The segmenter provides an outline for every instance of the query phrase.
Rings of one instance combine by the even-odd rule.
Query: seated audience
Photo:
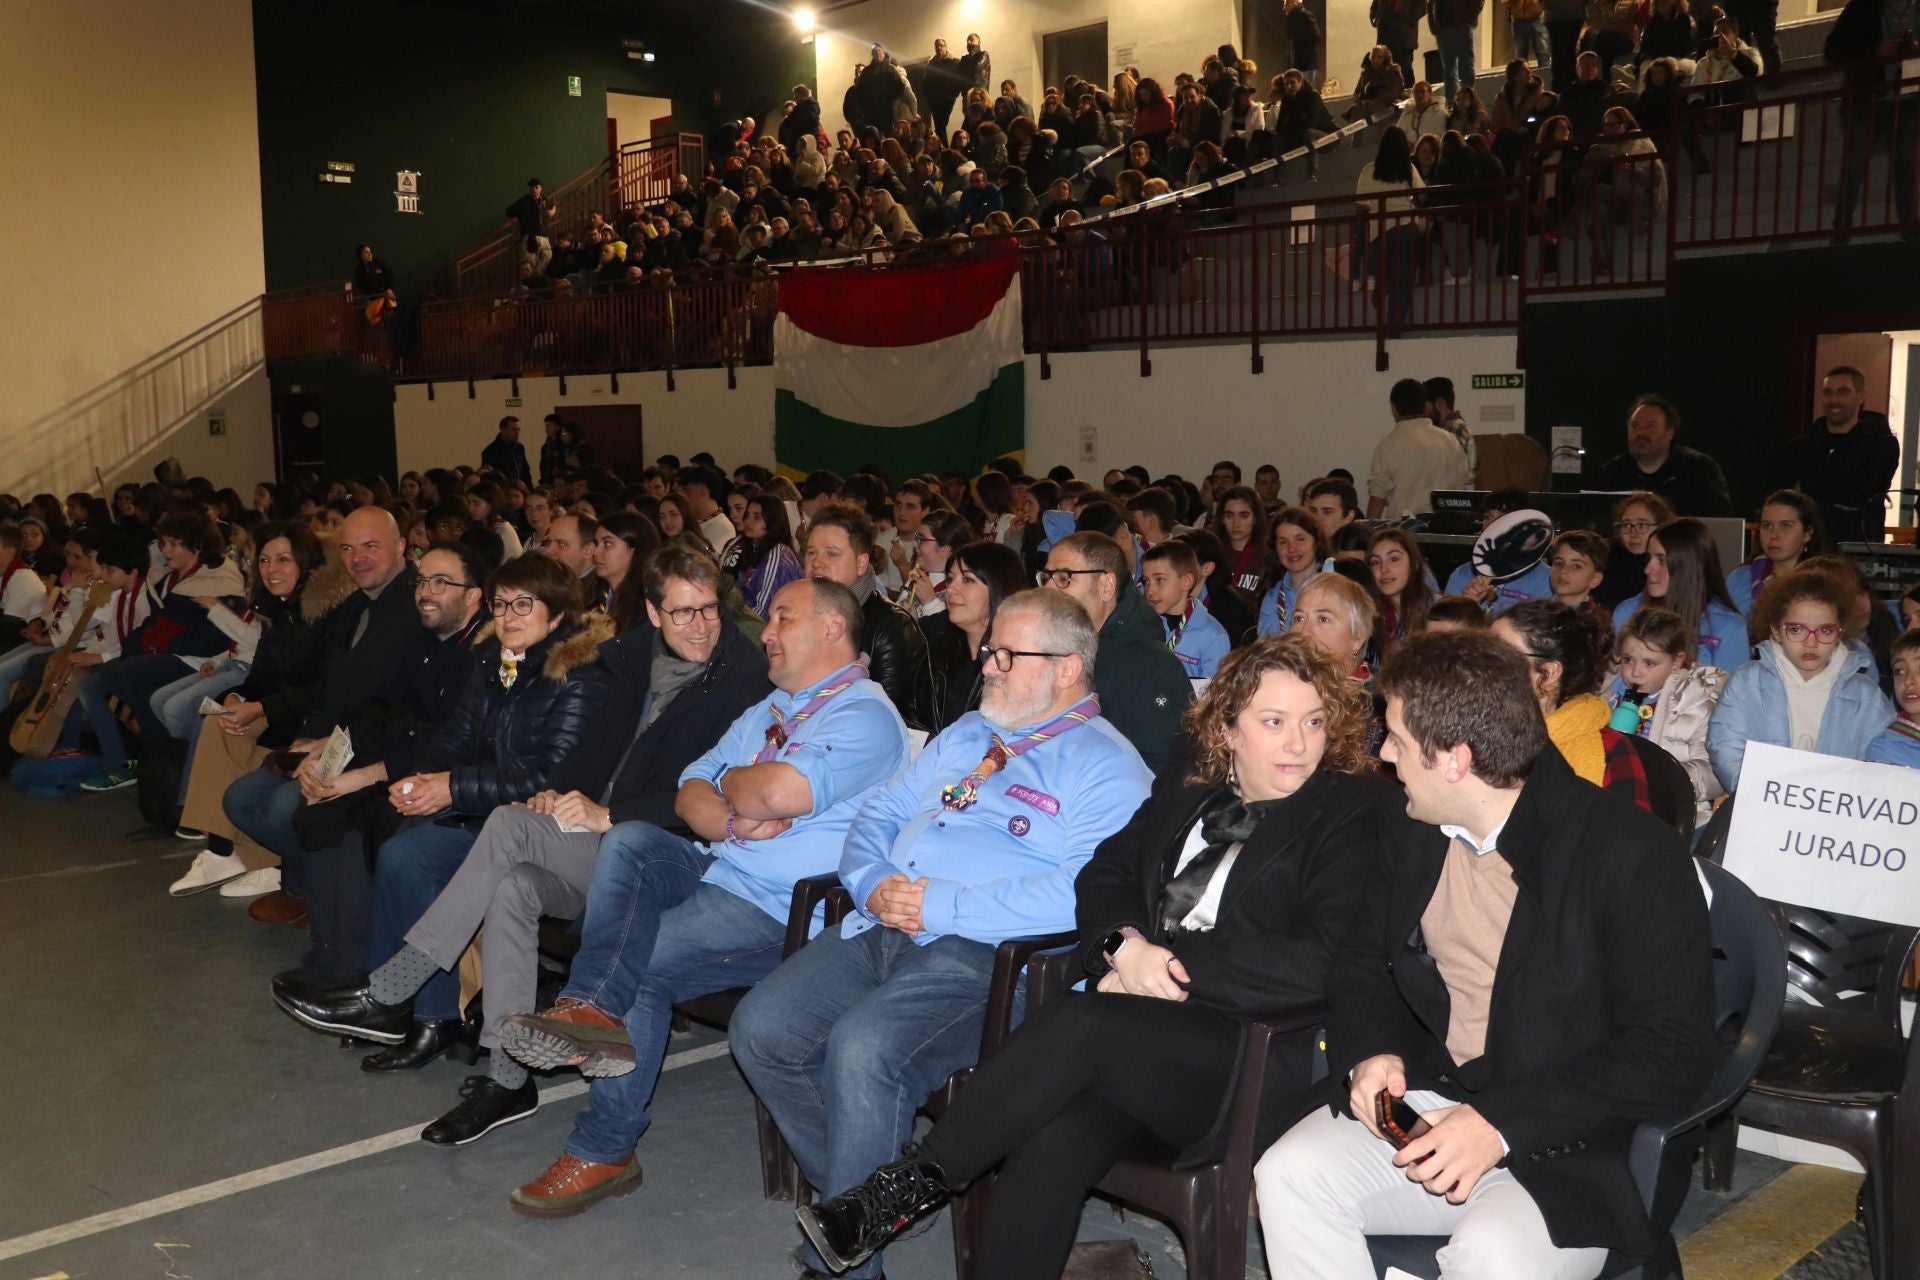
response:
[[[578,1118],[564,1152],[542,1173],[510,1194],[513,1211],[535,1217],[568,1217],[634,1187],[641,1175],[634,1147],[651,1122],[649,1107],[678,1000],[755,983],[780,965],[794,883],[835,869],[862,801],[906,762],[906,728],[859,660],[858,637],[865,621],[853,593],[834,581],[815,579],[791,583],[778,594],[764,635],[772,693],[742,715],[681,776],[674,812],[691,839],[643,819],[617,824],[605,836],[586,895],[579,951],[559,1000],[545,1013],[511,1012],[500,1025],[501,1046],[519,1062],[539,1070],[574,1064],[592,1080],[587,1110]]]
[[[1638,491],[1629,494],[1614,507],[1612,515],[1613,538],[1608,550],[1606,578],[1593,593],[1595,602],[1611,611],[1623,601],[1640,594],[1645,586],[1649,544],[1654,533],[1675,518],[1672,508],[1658,495],[1648,491]]]
[[[1614,709],[1608,726],[1620,733],[1642,736],[1662,748],[1686,769],[1696,799],[1696,826],[1705,824],[1717,799],[1726,793],[1715,776],[1707,744],[1709,724],[1729,674],[1718,667],[1695,665],[1686,626],[1680,616],[1655,605],[1638,611],[1620,632],[1616,657],[1619,668],[1609,699]]]
[[[1644,588],[1640,594],[1626,600],[1614,609],[1613,620],[1616,633],[1644,603],[1657,602],[1688,621],[1699,662],[1733,671],[1747,660],[1747,624],[1733,604],[1722,574],[1717,544],[1709,528],[1698,519],[1683,517],[1661,526],[1648,541]]]
[[[402,820],[402,830],[380,846],[376,861],[367,956],[382,963],[368,982],[329,986],[276,983],[273,997],[284,1010],[313,1028],[393,1046],[363,1061],[366,1071],[413,1069],[434,1060],[464,1040],[458,972],[438,971],[440,957],[406,945],[407,932],[461,868],[494,808],[522,801],[546,789],[547,776],[578,743],[600,695],[600,674],[591,664],[612,627],[602,616],[584,615],[579,581],[548,558],[522,556],[491,573],[484,592],[494,622],[481,636],[472,674],[449,719],[435,729],[405,775],[392,768],[311,787],[307,799],[330,799],[388,778],[387,801]],[[462,937],[444,969],[451,970],[467,939]]]
[[[1075,880],[1075,918],[1092,993],[1066,998],[1027,1022],[972,1079],[908,1159],[887,1164],[855,1190],[800,1212],[800,1222],[832,1268],[858,1263],[957,1191],[999,1166],[975,1264],[979,1274],[1010,1280],[1057,1280],[1066,1265],[1086,1196],[1126,1148],[1147,1140],[1178,1152],[1181,1167],[1218,1159],[1248,1021],[1320,1001],[1325,973],[1360,905],[1367,863],[1384,828],[1400,825],[1389,789],[1368,775],[1364,743],[1369,708],[1341,665],[1298,635],[1264,639],[1231,655],[1189,717],[1196,758],[1192,774],[1159,789],[1120,830],[1103,841]],[[1274,1041],[1254,1140],[1264,1148],[1298,1112],[1309,1091],[1312,1043],[1297,1033]]]
[[[1877,683],[1872,657],[1847,643],[1860,637],[1848,620],[1855,610],[1851,592],[1833,575],[1805,566],[1771,583],[1755,606],[1755,620],[1769,638],[1759,646],[1759,656],[1734,670],[1715,710],[1707,735],[1714,772],[1728,793],[1736,792],[1747,742],[1752,741],[1857,760],[1894,717],[1896,711]]]
[[[837,503],[816,509],[809,524],[803,553],[807,577],[835,582],[849,589],[860,603],[866,627],[856,643],[867,656],[870,678],[881,687],[906,722],[931,729],[932,677],[924,634],[916,618],[879,591],[872,565],[874,529],[866,514],[852,505]]]
[[[1649,394],[1640,396],[1631,407],[1627,424],[1627,451],[1606,462],[1590,486],[1596,490],[1611,491],[1649,491],[1663,499],[1678,515],[1706,517],[1730,515],[1731,509],[1726,479],[1718,462],[1706,454],[1676,442],[1681,419],[1677,408],[1664,396]]]
[[[1573,529],[1558,534],[1549,547],[1546,562],[1551,599],[1571,607],[1601,607],[1595,595],[1606,581],[1610,560],[1608,541],[1600,535],[1586,529]]]
[[[1550,741],[1578,778],[1618,793],[1622,798],[1645,809],[1651,808],[1645,768],[1627,735],[1608,727],[1613,710],[1599,692],[1610,668],[1614,640],[1603,618],[1551,601],[1526,602],[1493,621],[1490,634],[1524,656]]]
[[[772,602],[781,588],[804,575],[794,544],[785,503],[771,496],[756,495],[746,500],[740,535],[733,545],[736,553],[730,569],[748,606],[764,619],[769,616]]]
[[[587,591],[586,607],[606,614],[612,622],[616,633],[625,632],[638,622],[643,597],[640,574],[647,557],[659,544],[659,532],[648,518],[626,511],[614,511],[598,524],[591,557],[595,576],[582,582]]]
[[[1346,932],[1327,979],[1328,1106],[1308,1114],[1259,1160],[1255,1182],[1270,1275],[1311,1280],[1373,1276],[1367,1234],[1450,1235],[1448,1272],[1473,1257],[1490,1260],[1472,1272],[1594,1280],[1615,1252],[1632,1262],[1672,1256],[1672,1239],[1651,1224],[1626,1159],[1634,1126],[1691,1105],[1716,1066],[1712,948],[1705,903],[1683,843],[1671,829],[1579,780],[1549,740],[1526,660],[1487,635],[1418,636],[1390,661],[1382,679],[1390,735],[1383,753],[1404,783],[1409,822],[1383,840],[1357,923]],[[1419,1136],[1397,1138],[1380,1123],[1396,1102],[1426,1122]],[[1557,607],[1539,601],[1516,607],[1496,627],[1525,611]]]
[[[1198,561],[1189,545],[1174,540],[1149,549],[1142,557],[1142,592],[1151,608],[1160,616],[1166,635],[1166,644],[1190,679],[1209,679],[1233,646],[1226,631],[1198,599],[1201,580]]]
[[[1370,541],[1367,558],[1378,617],[1374,639],[1374,653],[1384,660],[1407,639],[1424,629],[1427,609],[1435,595],[1423,553],[1411,533],[1392,527],[1377,530]]]
[[[119,557],[127,566],[121,573],[142,571],[149,562],[145,551],[133,537],[115,533],[111,528],[92,527],[73,530],[65,546],[66,584],[48,590],[42,582],[44,598],[40,609],[17,628],[17,642],[0,654],[0,699],[11,700],[14,684],[23,681],[36,688],[44,673],[47,658],[67,641],[85,609],[84,604],[94,583],[105,580],[100,556],[111,544],[118,545]],[[116,656],[120,647],[111,595],[94,610],[83,639],[77,643],[76,653],[94,653],[109,634],[113,634],[113,650],[104,657]],[[128,633],[144,618],[144,613],[126,623]]]
[[[894,1156],[913,1131],[914,1113],[928,1092],[976,1060],[996,946],[1005,939],[1065,930],[1074,923],[1074,876],[1147,797],[1154,779],[1132,747],[1102,716],[1091,675],[1097,636],[1084,610],[1063,592],[1039,588],[1005,601],[984,659],[982,707],[944,730],[912,764],[865,801],[840,859],[839,876],[858,907],[839,930],[825,932],[759,984],[735,1012],[729,1034],[736,1062],[785,1137],[805,1178],[823,1197],[845,1193]],[[882,1275],[878,1256],[852,1266],[854,1280]],[[806,1267],[834,1266],[834,1260],[802,1256]]]
[[[1730,600],[1743,616],[1749,616],[1761,591],[1774,576],[1789,573],[1808,557],[1824,555],[1831,551],[1817,504],[1806,494],[1787,488],[1770,493],[1761,505],[1758,524],[1761,555],[1738,567],[1726,577]]]
[[[1257,634],[1264,638],[1284,631],[1289,625],[1300,590],[1318,574],[1332,553],[1323,524],[1309,509],[1297,506],[1283,506],[1269,517],[1273,550],[1278,569],[1260,604]],[[1326,495],[1323,501],[1338,502],[1338,495]]]
[[[0,626],[6,627],[8,636],[17,636],[22,625],[39,615],[48,593],[47,584],[23,554],[23,536],[19,524],[0,523],[0,616]]]
[[[1081,530],[1057,542],[1048,555],[1042,583],[1066,592],[1081,604],[1098,632],[1099,658],[1094,665],[1094,685],[1102,700],[1102,715],[1129,740],[1152,771],[1166,767],[1184,710],[1192,700],[1191,686],[1179,661],[1166,649],[1164,628],[1133,585],[1120,544],[1105,534]]]

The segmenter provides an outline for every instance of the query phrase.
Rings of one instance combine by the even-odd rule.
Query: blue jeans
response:
[[[773,918],[752,903],[714,885],[702,883],[683,902],[660,916],[657,938],[625,1020],[637,1067],[626,1075],[592,1081],[587,1110],[577,1119],[566,1150],[589,1162],[612,1163],[627,1159],[651,1122],[649,1108],[671,1030],[672,1006],[680,1000],[758,983],[780,964],[787,922]]]
[[[157,690],[193,672],[179,657],[168,654],[133,654],[101,664],[82,682],[79,699],[108,765],[117,765],[129,759],[119,724],[106,705],[111,694],[130,707],[149,745],[164,740],[169,733],[155,713],[151,698]]]
[[[618,823],[602,836],[581,922],[581,941],[561,996],[584,1001],[617,1018],[631,1008],[655,945],[663,914],[691,897],[714,858],[690,841],[643,821]]]
[[[1528,19],[1511,19],[1514,58],[1535,61],[1540,68],[1545,69],[1551,66],[1551,44],[1541,17]]]
[[[901,1145],[911,1137],[915,1112],[934,1088],[977,1060],[995,947],[952,935],[921,947],[899,930],[875,927],[848,940],[833,930],[818,937],[748,995],[733,1015],[728,1035],[735,1060],[785,1137],[803,1174],[824,1198],[862,1182],[875,1168],[899,1157]],[[845,1274],[857,1279],[882,1273],[877,1257]]]
[[[54,646],[39,646],[24,642],[0,657],[0,699],[4,699],[10,691],[13,684],[19,681],[37,681],[39,673],[43,672],[46,658],[52,654]]]
[[[379,850],[373,888],[373,905],[367,955],[372,968],[390,959],[403,945],[406,933],[446,887],[478,839],[479,831],[428,822],[405,830],[384,843]],[[460,982],[457,966],[451,971],[436,971],[414,997],[413,1017],[422,1021],[458,1018]]]
[[[1445,72],[1445,106],[1450,111],[1456,95],[1463,82],[1469,86],[1475,85],[1474,51],[1477,38],[1477,26],[1447,28],[1435,32],[1435,39]]]
[[[1417,274],[1422,232],[1415,226],[1388,226],[1369,243],[1356,242],[1354,246],[1355,271],[1377,273],[1376,304],[1386,309],[1385,324],[1389,332],[1398,332],[1407,324]]]
[[[226,662],[211,676],[201,676],[197,668],[191,669],[178,679],[163,685],[151,694],[149,701],[154,718],[170,737],[190,742],[197,741],[200,720],[198,707],[202,698],[218,698],[244,681],[250,670],[250,663]]]
[[[292,825],[292,816],[302,800],[298,782],[284,779],[263,768],[239,778],[228,787],[222,798],[223,811],[233,827],[282,859],[282,888],[289,893],[305,896],[301,880],[302,847]]]

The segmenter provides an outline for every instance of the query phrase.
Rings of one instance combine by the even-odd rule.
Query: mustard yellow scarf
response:
[[[1608,721],[1611,712],[1605,700],[1594,694],[1583,694],[1568,700],[1545,718],[1550,739],[1579,777],[1596,785],[1603,785],[1606,763],[1606,753],[1601,731]]]

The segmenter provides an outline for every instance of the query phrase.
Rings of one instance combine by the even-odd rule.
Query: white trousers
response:
[[[1552,1244],[1545,1222],[1530,1195],[1506,1169],[1492,1170],[1478,1181],[1464,1204],[1456,1206],[1411,1180],[1391,1162],[1395,1149],[1357,1122],[1320,1108],[1292,1128],[1260,1158],[1254,1173],[1270,1276],[1277,1280],[1376,1280],[1366,1235],[1419,1235],[1451,1237],[1438,1254],[1442,1280],[1596,1280],[1608,1254],[1600,1248],[1560,1249]],[[1429,1110],[1447,1100],[1421,1097],[1415,1110]]]

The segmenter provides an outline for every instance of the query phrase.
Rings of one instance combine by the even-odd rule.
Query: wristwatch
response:
[[[1100,953],[1109,966],[1113,965],[1118,951],[1128,940],[1144,936],[1137,928],[1129,925],[1116,928],[1102,938],[1099,944]]]

